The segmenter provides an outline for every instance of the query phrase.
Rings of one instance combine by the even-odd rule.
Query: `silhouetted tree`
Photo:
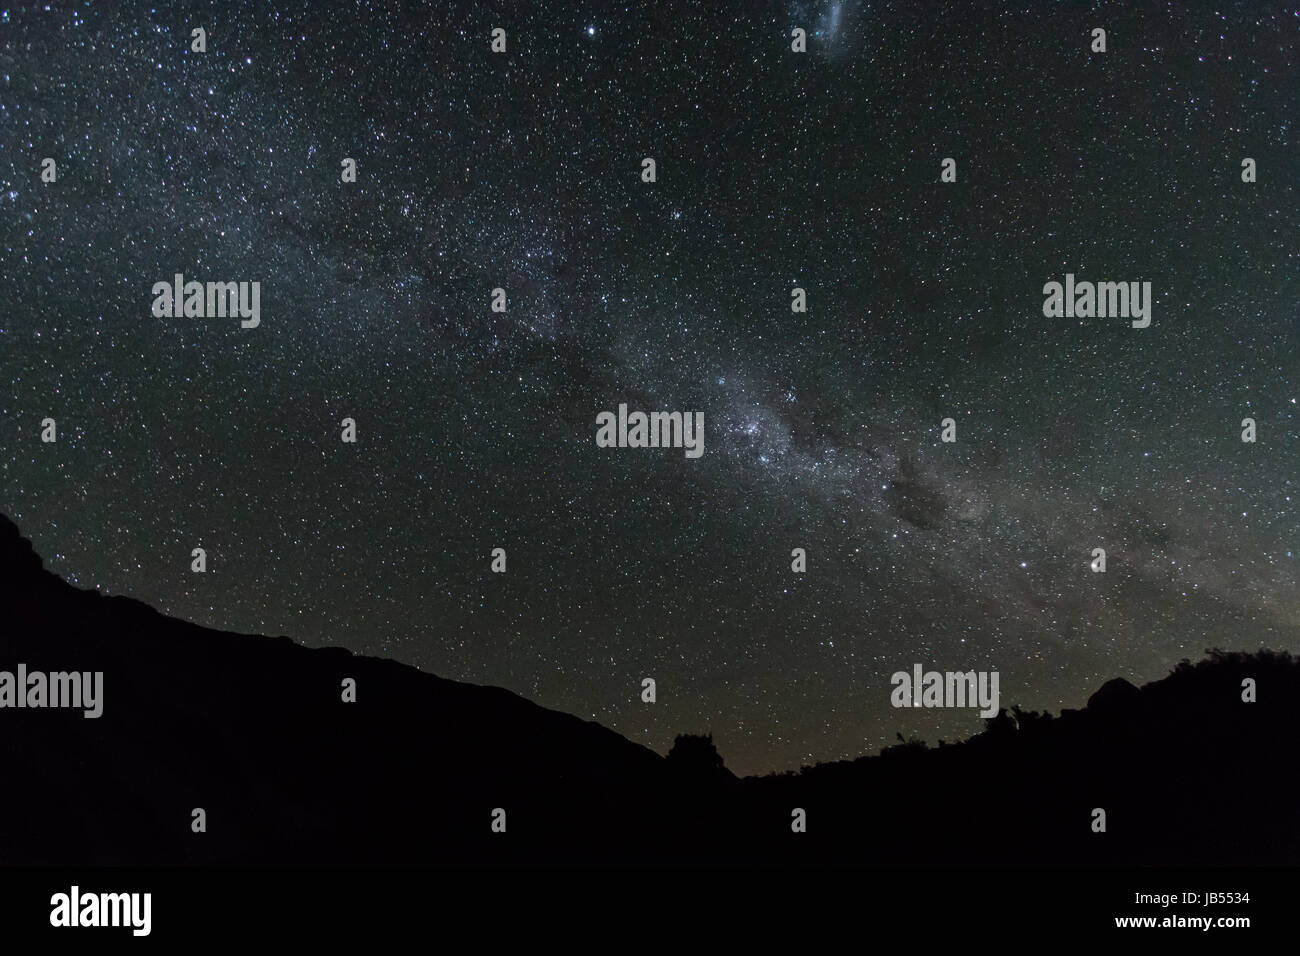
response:
[[[717,833],[720,828],[726,783],[730,775],[710,735],[683,734],[677,736],[665,762],[666,810],[674,826],[683,834],[694,834],[697,838],[709,833]]]
[[[1005,708],[1000,708],[996,717],[984,718],[987,733],[994,737],[1015,734],[1017,727],[1015,718],[1008,713]]]
[[[670,778],[685,782],[696,781],[706,781],[714,778],[724,770],[724,762],[709,733],[708,735],[683,734],[676,737],[672,748],[667,756],[666,771]]]

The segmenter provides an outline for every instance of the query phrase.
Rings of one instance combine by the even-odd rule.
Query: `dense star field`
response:
[[[900,3],[397,4],[13,5],[0,12],[0,374],[0,506],[65,578],[203,624],[395,658],[451,679],[500,685],[666,752],[676,733],[709,730],[733,770],[755,773],[870,753],[904,735],[953,741],[981,729],[975,710],[894,710],[889,675],[913,668],[999,671],[1003,707],[1076,708],[1108,677],[1147,682],[1207,648],[1300,650],[1300,480],[1299,12],[1152,3],[1136,14],[1082,4],[1027,4],[1011,13]],[[238,318],[155,318],[151,287],[180,273],[197,281],[261,282],[260,326],[243,329]],[[623,403],[633,410],[704,412],[704,451],[596,447],[596,416]],[[1043,286],[1070,273],[1080,280],[1152,283],[1151,319],[1045,317]],[[808,30],[807,53],[790,50],[793,27]],[[189,570],[194,547],[207,549],[207,573]],[[791,549],[807,549],[807,573],[792,572]],[[642,678],[657,680],[657,702],[640,701]],[[957,182],[939,181],[944,157],[956,159]],[[807,313],[791,312],[793,288],[807,290]],[[1093,28],[1107,30],[1107,52],[1090,51]],[[340,181],[343,158],[357,160],[357,182]],[[44,418],[57,420],[58,442],[40,441]],[[496,547],[508,552],[506,574],[489,570]],[[507,52],[491,52],[493,28],[507,30]],[[356,419],[357,443],[340,441],[345,417]],[[1095,547],[1107,551],[1106,573],[1089,570]],[[507,312],[489,309],[495,287],[506,289]],[[1259,426],[1255,444],[1240,440],[1245,417]],[[191,50],[191,29],[202,26],[208,51]]]

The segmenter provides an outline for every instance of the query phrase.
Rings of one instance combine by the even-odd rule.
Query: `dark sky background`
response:
[[[1299,9],[1245,4],[1025,4],[979,11],[905,3],[591,4],[37,4],[0,9],[0,376],[0,506],[65,578],[204,624],[396,658],[448,678],[500,685],[666,752],[676,733],[710,730],[732,769],[758,773],[876,751],[896,734],[956,740],[982,729],[974,710],[893,710],[889,674],[912,668],[999,670],[1003,707],[1076,708],[1108,677],[1147,682],[1208,648],[1300,650],[1297,513],[1300,420]],[[705,412],[705,454],[595,447],[595,416],[618,406]],[[1043,284],[1069,272],[1082,279],[1152,282],[1153,320],[1043,318]],[[178,273],[203,281],[261,281],[261,321],[153,318],[151,286]],[[810,31],[806,55],[789,52],[793,26]],[[508,549],[508,573],[489,573],[492,548]],[[60,423],[57,445],[38,440],[46,415]],[[358,183],[340,183],[341,158],[358,160]],[[488,50],[493,27],[508,30],[508,54]],[[1090,53],[1092,27],[1108,30],[1108,53]],[[793,286],[808,289],[809,312],[790,312]],[[940,161],[958,160],[958,183],[939,183]],[[189,51],[192,27],[208,30],[208,53]],[[642,677],[658,680],[658,703],[639,701]],[[342,418],[357,419],[359,443],[340,442]],[[488,311],[495,286],[508,290],[509,312]],[[808,573],[790,572],[793,547],[808,549]],[[1258,444],[1239,441],[1245,416],[1258,420]],[[1107,573],[1089,572],[1092,548],[1107,549]],[[189,572],[196,546],[209,553],[208,574]],[[938,441],[946,416],[958,421],[958,443]],[[39,181],[44,156],[58,161],[57,183]],[[643,157],[657,159],[658,183],[640,181]],[[1240,181],[1245,156],[1258,161],[1258,183]]]

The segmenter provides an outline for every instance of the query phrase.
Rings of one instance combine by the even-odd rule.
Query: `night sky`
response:
[[[1004,13],[899,3],[404,4],[37,4],[0,10],[0,376],[0,504],[60,576],[202,624],[395,658],[448,678],[502,686],[666,752],[676,733],[710,731],[732,770],[751,774],[875,752],[904,735],[956,741],[982,729],[975,710],[893,710],[889,675],[912,668],[1000,671],[1002,707],[1077,708],[1109,677],[1147,682],[1208,648],[1300,650],[1300,404],[1300,10],[1235,4],[1022,4]],[[261,282],[260,327],[244,330],[237,318],[154,318],[152,285],[180,273],[188,280]],[[1151,327],[1116,318],[1045,318],[1043,287],[1072,272],[1078,280],[1152,282]],[[596,415],[618,408],[705,413],[704,451],[597,448]],[[208,573],[190,572],[192,548],[208,550]],[[940,183],[942,158],[956,158],[958,182]],[[808,52],[791,52],[791,28],[808,30]],[[657,703],[640,701],[641,678],[657,679]],[[1107,53],[1090,52],[1092,28],[1107,29]],[[1107,549],[1107,573],[1089,571],[1093,548]],[[507,53],[490,52],[492,28],[507,30]],[[357,160],[357,183],[340,182],[342,158]],[[791,312],[792,288],[807,289],[808,312]],[[58,442],[40,442],[44,417],[57,419]],[[1242,418],[1258,421],[1258,442],[1241,442]],[[507,549],[507,573],[489,571],[495,547]],[[489,310],[494,287],[507,290],[508,312]],[[943,418],[956,419],[957,442],[939,441]],[[357,420],[357,443],[340,441],[344,417]],[[41,182],[42,158],[56,159],[58,181]],[[790,570],[795,547],[807,549],[807,574]],[[207,53],[189,49],[196,26],[207,30]],[[1241,181],[1244,157],[1257,160],[1258,182]],[[658,182],[642,182],[643,158],[656,159]]]

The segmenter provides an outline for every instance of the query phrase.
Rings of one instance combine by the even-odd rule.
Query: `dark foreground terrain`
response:
[[[932,749],[905,743],[876,756],[760,778],[736,779],[704,738],[682,737],[667,759],[591,722],[543,709],[506,690],[456,683],[392,662],[270,638],[213,631],[162,616],[139,602],[78,589],[49,573],[13,524],[0,516],[0,670],[104,672],[103,716],[86,720],[80,710],[0,708],[0,864],[207,863],[829,862],[906,865],[1019,863],[1300,864],[1300,663],[1285,654],[1213,654],[1139,690],[1121,679],[1106,683],[1084,709],[1056,717],[1015,711],[988,722],[988,731],[964,743]],[[807,833],[791,832],[793,809],[806,810]],[[1244,678],[1256,681],[1258,702],[1242,702]],[[207,832],[192,832],[194,808],[205,810]],[[495,808],[506,811],[506,833],[490,828]],[[1094,809],[1106,810],[1106,832],[1093,832]],[[356,703],[343,702],[343,681],[356,681]]]

